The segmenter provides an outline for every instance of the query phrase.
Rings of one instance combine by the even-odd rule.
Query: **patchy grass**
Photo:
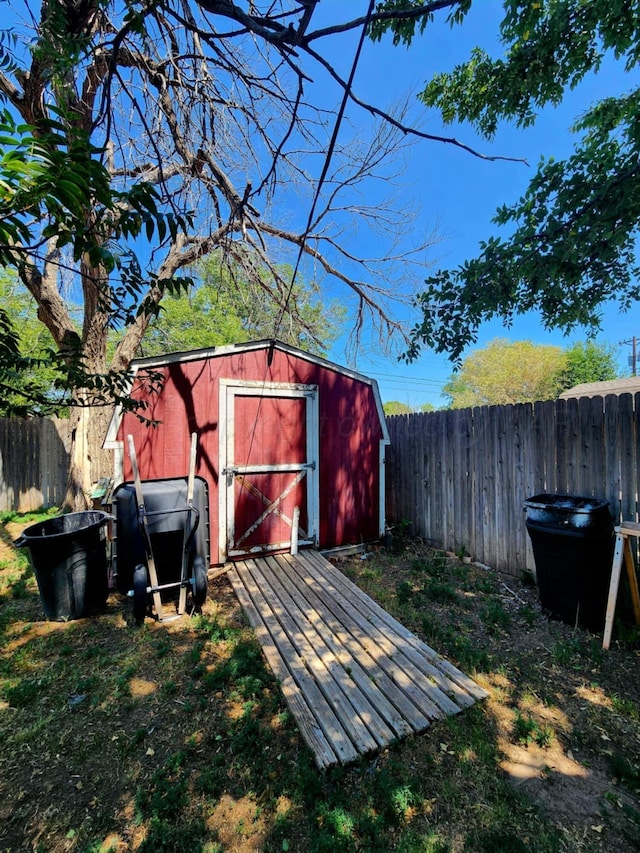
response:
[[[510,578],[506,588],[498,575],[407,541],[392,551],[378,551],[368,560],[343,561],[339,567],[411,629],[490,690],[490,699],[352,766],[318,772],[225,578],[214,581],[201,615],[169,623],[134,626],[128,601],[113,594],[103,616],[56,625],[43,621],[35,580],[23,555],[12,551],[0,564],[0,849],[80,853],[136,851],[267,851],[347,851],[425,853],[524,851],[632,851],[640,845],[640,696],[637,647],[618,644],[603,655],[597,638],[543,618],[534,588]]]

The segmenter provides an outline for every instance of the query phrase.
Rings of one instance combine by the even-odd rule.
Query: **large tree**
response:
[[[550,399],[557,396],[556,376],[565,364],[561,347],[549,345],[537,345],[530,341],[510,341],[503,339],[495,339],[486,346],[473,351],[465,357],[459,371],[454,374],[443,388],[443,392],[449,399],[451,408],[462,408],[474,406],[515,404]]]
[[[585,342],[579,342],[565,350],[565,364],[557,376],[558,393],[580,384],[612,380],[619,378],[618,359],[618,351],[615,346],[599,343],[590,340]]]
[[[424,103],[439,110],[445,122],[466,122],[489,141],[502,121],[524,128],[532,124],[542,106],[559,104],[567,92],[611,62],[628,74],[628,91],[599,100],[575,120],[573,130],[577,136],[574,153],[562,161],[543,157],[522,198],[499,208],[494,220],[503,233],[482,243],[477,257],[454,269],[445,269],[429,277],[419,302],[424,318],[414,327],[412,345],[406,354],[411,359],[425,345],[459,358],[467,346],[476,341],[479,325],[495,316],[509,323],[515,315],[536,308],[546,326],[571,331],[576,325],[597,326],[603,301],[614,300],[625,310],[639,299],[637,243],[640,232],[640,136],[638,129],[640,94],[637,71],[640,60],[640,4],[621,0],[544,0],[535,2],[504,0],[504,15],[499,31],[500,54],[492,57],[483,47],[474,48],[468,61],[431,79],[421,96]],[[378,23],[376,33],[391,28],[397,41],[411,42],[422,22],[409,18]],[[392,0],[383,4],[387,10],[422,6],[421,0],[403,4]],[[460,4],[454,23],[463,25],[471,2]]]
[[[0,96],[8,129],[0,172],[0,263],[16,269],[37,305],[39,319],[45,324],[70,375],[76,440],[71,485],[78,494],[99,471],[99,448],[109,410],[85,412],[109,389],[107,380],[127,368],[166,289],[181,284],[179,274],[209,254],[237,269],[265,289],[280,313],[296,313],[294,282],[282,278],[280,263],[286,259],[309,278],[330,277],[353,297],[355,335],[372,324],[385,342],[401,329],[389,300],[408,298],[413,281],[405,263],[429,241],[417,237],[416,246],[398,250],[408,231],[407,210],[379,203],[364,205],[357,189],[364,182],[393,179],[407,133],[401,118],[359,100],[353,81],[361,45],[370,27],[389,20],[426,20],[435,13],[467,4],[437,0],[388,12],[363,3],[360,15],[348,3],[331,26],[313,26],[320,2],[308,0],[237,4],[228,0],[3,0],[3,19],[9,28],[0,34]],[[338,134],[348,103],[380,118],[380,125],[368,140]],[[350,72],[343,77],[333,68],[334,35],[348,30],[358,35]],[[374,230],[379,253],[374,257],[354,257],[345,229],[355,229],[355,221]],[[337,104],[315,96],[312,78],[324,73],[337,85]],[[107,338],[111,327],[122,333],[114,354],[107,361]],[[80,330],[69,310],[68,293],[84,308]]]
[[[530,341],[512,341],[496,338],[484,347],[473,350],[463,360],[459,370],[452,375],[443,390],[451,408],[491,405],[502,405],[533,402],[557,398],[561,392],[582,382],[592,382],[617,378],[616,348],[592,341],[576,343],[567,348],[552,345],[536,344]]]

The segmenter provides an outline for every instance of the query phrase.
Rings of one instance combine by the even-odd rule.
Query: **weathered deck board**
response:
[[[347,763],[382,747],[396,738],[425,730],[433,719],[458,712],[488,695],[483,689],[400,624],[317,552],[305,551],[296,556],[282,555],[237,561],[228,568],[228,576],[263,649],[266,659],[282,687],[284,698],[320,768]]]

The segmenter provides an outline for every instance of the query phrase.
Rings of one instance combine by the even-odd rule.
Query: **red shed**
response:
[[[384,533],[384,457],[389,439],[376,381],[281,342],[268,340],[133,360],[131,367],[140,379],[149,371],[163,375],[161,393],[150,394],[136,381],[131,395],[146,399],[148,416],[160,423],[155,428],[142,424],[133,414],[115,411],[104,446],[115,451],[114,474],[116,482],[133,479],[125,443],[127,434],[133,434],[142,479],[163,479],[187,475],[191,432],[198,433],[198,473],[209,484],[211,561],[221,563],[231,557],[288,548],[294,509],[300,509],[299,542],[325,549],[377,540]]]

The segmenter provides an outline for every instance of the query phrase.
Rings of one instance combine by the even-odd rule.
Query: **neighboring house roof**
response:
[[[590,397],[612,395],[619,395],[627,393],[633,394],[640,392],[640,377],[634,375],[634,377],[589,383],[583,383],[568,389],[559,395],[559,399],[571,399],[583,397]]]

